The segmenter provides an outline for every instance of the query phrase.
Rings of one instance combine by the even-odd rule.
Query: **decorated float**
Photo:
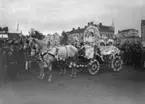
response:
[[[100,69],[100,67],[105,66],[113,68],[114,71],[119,71],[122,67],[122,62],[120,54],[120,50],[112,44],[115,42],[111,39],[109,39],[105,36],[100,36],[100,34],[98,28],[95,26],[91,26],[93,25],[89,26],[88,27],[84,32],[84,38],[83,36],[84,45],[82,49],[80,50],[82,51],[77,60],[75,64],[70,63],[70,67],[75,67],[77,70],[79,72],[85,69],[89,69],[88,70],[91,75],[93,75],[97,74]]]
[[[120,71],[120,70],[122,67],[123,62],[121,58],[120,51],[118,48],[113,45],[114,41],[111,39],[106,40],[108,41],[102,40],[99,41],[100,45],[99,47],[100,53],[99,55],[98,52],[95,52],[95,57],[96,57],[95,59],[99,60],[99,63],[103,66],[108,67],[106,68],[110,67],[113,68],[114,71]]]
[[[98,71],[98,70],[100,67],[99,61],[95,59],[94,52],[94,47],[97,43],[98,40],[100,40],[100,34],[98,28],[92,25],[88,26],[84,32],[83,41],[84,46],[80,50],[78,60],[77,58],[76,63],[70,63],[69,67],[72,68],[72,67],[77,69],[78,73],[79,72],[85,69],[89,69],[88,70],[91,75],[95,75]]]

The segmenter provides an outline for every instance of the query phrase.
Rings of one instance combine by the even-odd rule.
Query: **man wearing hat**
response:
[[[16,50],[14,46],[14,42],[15,41],[11,40],[9,41],[8,42],[9,47],[8,47],[5,52],[5,56],[4,60],[5,58],[4,62],[5,68],[7,71],[6,75],[7,74],[8,75],[6,76],[13,80],[16,79],[18,71],[17,64],[18,63],[16,54]]]

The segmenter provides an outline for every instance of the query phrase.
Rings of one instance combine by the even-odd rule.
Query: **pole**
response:
[[[17,24],[17,32],[19,29],[19,21]]]

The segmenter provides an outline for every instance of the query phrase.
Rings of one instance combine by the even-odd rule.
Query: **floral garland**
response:
[[[115,56],[114,58],[113,56],[111,67],[112,67],[114,71],[120,71],[122,68],[123,61],[121,59],[119,56]],[[122,61],[121,62],[119,65],[120,67],[117,69],[115,68],[113,63],[115,59],[116,58],[120,58],[118,59]]]
[[[64,61],[67,60],[61,57],[57,57],[57,61]]]
[[[75,67],[76,68],[86,68],[93,64],[93,63],[97,61],[98,60],[92,60],[86,65],[80,65],[82,64],[79,65],[75,63],[71,62],[69,65],[69,68]],[[98,72],[100,68],[100,64],[98,64],[98,68],[97,72]],[[95,75],[97,73],[91,73],[89,70],[90,74]]]
[[[75,63],[71,62],[69,65],[69,68],[75,67],[76,68],[84,68],[88,67],[88,63],[87,65],[83,65],[81,64],[79,65]]]

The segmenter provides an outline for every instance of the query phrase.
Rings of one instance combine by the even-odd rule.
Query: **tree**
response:
[[[31,37],[36,38],[40,40],[42,40],[45,36],[43,34],[36,30],[32,28],[33,29],[30,29],[29,33]]]

